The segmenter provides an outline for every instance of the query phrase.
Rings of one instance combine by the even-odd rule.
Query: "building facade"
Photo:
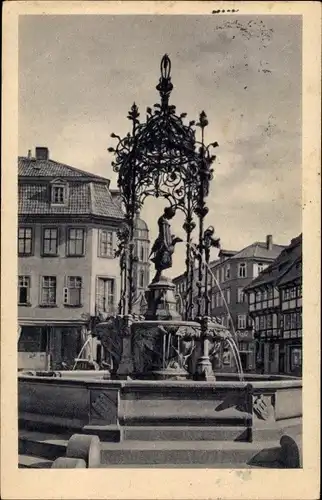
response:
[[[136,300],[144,298],[146,290],[149,284],[150,278],[150,266],[149,255],[150,249],[149,232],[147,224],[141,219],[137,216],[135,220],[135,227],[134,231],[135,247],[134,253],[135,257],[134,278],[136,289],[136,294],[135,298]]]
[[[241,361],[244,371],[255,371],[255,346],[253,330],[253,320],[249,314],[247,298],[244,293],[244,288],[266,268],[273,262],[283,249],[283,246],[274,244],[272,236],[268,235],[265,242],[255,242],[239,251],[221,249],[217,260],[210,263],[211,272],[209,281],[210,315],[220,320],[222,324],[228,328],[235,337],[240,353]],[[235,361],[229,350],[220,357],[224,360],[221,369],[229,371],[235,370]],[[185,279],[183,275],[173,280],[176,286],[177,294],[182,297],[177,302],[184,303],[185,295]]]
[[[215,262],[212,267],[212,271],[215,276],[216,282],[211,295],[212,300],[211,315],[221,318],[223,324],[235,334],[238,347],[240,354],[242,366],[244,371],[255,371],[255,346],[253,330],[253,321],[248,312],[248,305],[247,298],[244,293],[244,289],[251,281],[262,273],[275,259],[285,247],[273,243],[272,235],[267,235],[265,242],[255,242],[239,251],[221,250],[219,254],[219,261]],[[227,368],[235,363],[231,356],[227,356]]]
[[[262,274],[246,287],[245,291],[248,297],[249,307],[249,315],[253,318],[255,331],[256,347],[256,360],[257,368],[264,373],[277,373],[301,376],[302,370],[302,234],[292,240],[289,246],[285,248],[279,256]]]
[[[113,255],[117,245],[117,230],[124,219],[120,204],[116,203],[109,189],[109,180],[49,159],[48,148],[36,148],[35,157],[19,157],[18,196],[19,205],[18,212],[18,315],[19,331],[18,352],[18,368],[57,369],[64,364],[70,367],[79,356],[86,340],[93,318],[106,316],[117,311],[120,289],[120,272],[118,259]],[[93,356],[99,360],[102,354],[100,345],[91,339]]]

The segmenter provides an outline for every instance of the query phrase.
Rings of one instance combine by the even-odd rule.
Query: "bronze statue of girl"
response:
[[[159,281],[163,270],[167,269],[172,267],[172,256],[176,243],[184,241],[182,239],[171,235],[170,225],[168,221],[172,219],[176,213],[176,209],[171,206],[165,208],[162,216],[158,220],[159,234],[152,247],[151,252],[149,257],[153,256],[151,259],[155,266],[156,272],[153,282]]]

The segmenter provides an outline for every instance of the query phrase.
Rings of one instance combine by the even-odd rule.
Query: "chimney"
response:
[[[31,159],[32,157],[32,153],[30,149],[28,151],[28,159]]]
[[[48,160],[49,158],[49,149],[46,147],[37,147],[36,146],[35,151],[36,160]]]
[[[273,236],[271,235],[267,235],[266,240],[266,245],[268,250],[272,250],[273,244]]]

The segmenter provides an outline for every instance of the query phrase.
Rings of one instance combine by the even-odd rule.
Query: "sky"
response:
[[[301,73],[302,61],[301,18],[297,16],[224,16],[165,16],[86,15],[34,16],[19,16],[19,154],[24,156],[36,146],[48,146],[52,159],[110,178],[112,187],[116,187],[117,177],[110,166],[114,156],[106,150],[116,142],[109,137],[112,132],[125,136],[131,123],[125,118],[134,100],[144,117],[146,107],[160,101],[156,87],[160,74],[160,61],[165,52],[171,57],[173,91],[169,102],[176,105],[178,114],[186,111],[189,120],[195,120],[203,109],[207,112],[209,123],[206,132],[206,142],[219,142],[210,193],[207,202],[209,210],[205,225],[213,225],[224,249],[238,250],[256,241],[265,241],[266,234],[272,234],[275,243],[286,244],[301,232]],[[149,225],[151,241],[157,236],[157,220],[165,203],[149,198],[141,215]],[[177,245],[171,276],[184,272],[184,245]],[[172,222],[172,232],[183,237],[182,218],[179,213]]]

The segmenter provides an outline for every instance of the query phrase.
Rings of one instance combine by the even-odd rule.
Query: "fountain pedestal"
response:
[[[212,381],[216,381],[215,375],[213,371],[212,364],[209,357],[209,343],[210,337],[209,335],[211,326],[215,326],[211,321],[209,317],[206,316],[200,319],[202,350],[202,354],[198,360],[196,367],[195,377],[197,380]]]
[[[145,320],[181,320],[181,316],[176,309],[176,303],[174,291],[175,291],[175,286],[170,279],[161,276],[159,280],[150,284],[146,293],[147,307],[147,312],[145,316]]]

